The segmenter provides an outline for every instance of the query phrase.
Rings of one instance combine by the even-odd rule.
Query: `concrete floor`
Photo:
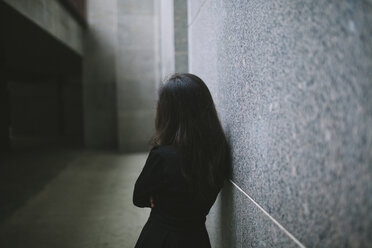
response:
[[[134,207],[132,203],[132,195],[134,183],[144,164],[147,154],[120,155],[108,152],[93,152],[60,151],[46,153],[32,152],[9,155],[1,159],[0,191],[1,195],[0,222],[0,248],[7,248],[27,247],[32,248],[60,248],[86,247],[93,248],[100,247],[119,248],[133,247],[148,216],[149,210]]]

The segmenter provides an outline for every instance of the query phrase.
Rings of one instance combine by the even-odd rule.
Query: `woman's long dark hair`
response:
[[[155,134],[152,139],[152,145],[172,145],[181,153],[181,165],[182,171],[185,177],[192,189],[196,190],[204,195],[206,189],[220,189],[229,171],[229,147],[218,117],[212,97],[206,85],[200,78],[192,74],[184,73],[171,76],[160,89],[155,122]]]

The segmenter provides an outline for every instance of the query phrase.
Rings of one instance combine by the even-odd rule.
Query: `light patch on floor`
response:
[[[149,209],[143,209],[135,207],[132,202],[132,196],[134,183],[144,164],[147,154],[120,155],[111,153],[93,152],[84,152],[75,159],[42,190],[0,225],[0,247],[9,248],[25,247],[32,248],[72,248],[76,247],[81,248],[87,247],[92,248],[106,247],[111,248],[119,248],[133,247],[149,214]]]

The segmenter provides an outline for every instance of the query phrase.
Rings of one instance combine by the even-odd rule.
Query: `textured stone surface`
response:
[[[239,217],[241,218],[241,240],[242,248],[255,247],[274,247],[272,248],[281,247],[289,248],[292,247],[298,247],[298,245],[290,238],[267,216],[249,199],[244,195],[240,192],[239,192],[242,196],[241,204],[240,208],[242,209]]]
[[[225,184],[210,212],[207,219],[207,227],[212,246],[216,248],[233,247],[238,248],[261,247],[298,247],[296,243],[291,239],[276,225],[250,200],[228,181]]]
[[[230,182],[226,182],[215,203],[208,214],[206,223],[212,247],[216,248],[233,247],[242,247],[242,230],[241,226],[242,220],[242,202],[243,198],[241,193],[235,188],[234,188]]]
[[[372,7],[369,1],[328,1],[324,3],[280,1],[194,1],[189,2],[189,12],[196,17],[189,28],[190,70],[205,80],[211,90],[232,148],[234,169],[233,180],[289,231],[306,246],[343,247],[367,247],[372,241],[369,234],[372,229],[372,170],[371,165],[372,131],[370,127],[372,122],[372,27]],[[259,238],[263,230],[250,228],[247,239]],[[257,240],[269,244],[276,240],[274,234],[271,240]],[[260,224],[264,230],[271,230],[268,224]],[[265,223],[258,218],[257,223]],[[249,216],[249,210],[244,216]]]

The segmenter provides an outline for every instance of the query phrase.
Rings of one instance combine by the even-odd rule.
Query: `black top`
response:
[[[150,202],[150,197],[153,196],[154,208],[151,210],[163,216],[178,221],[204,220],[214,202],[218,194],[219,190],[209,190],[206,197],[200,197],[197,193],[190,190],[181,172],[180,157],[175,148],[171,146],[155,146],[150,152],[144,167],[135,185],[133,197],[133,203],[139,207],[151,207]]]

